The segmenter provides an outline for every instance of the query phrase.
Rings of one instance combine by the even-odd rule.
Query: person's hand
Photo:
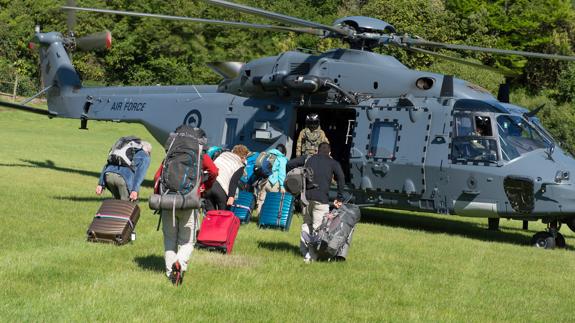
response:
[[[280,191],[283,195],[284,193],[285,195],[286,191],[284,187],[280,187]]]
[[[327,221],[330,221],[335,217],[333,213],[329,212],[330,213],[326,213],[325,217],[329,220]]]
[[[334,199],[334,206],[339,209],[343,204],[341,201],[336,199],[335,201]]]
[[[235,200],[233,196],[230,196],[227,201],[226,205],[228,206],[232,206]]]
[[[134,191],[133,190],[130,194],[129,199],[132,201],[136,201],[138,198],[138,192]]]
[[[96,189],[96,193],[97,195],[101,195],[102,194],[104,189],[103,186],[99,185],[97,185]]]
[[[201,193],[205,192],[205,188],[202,184],[202,186],[200,186],[199,191]]]

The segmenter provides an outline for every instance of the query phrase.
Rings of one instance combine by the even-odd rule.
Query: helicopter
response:
[[[332,157],[340,162],[345,172],[347,189],[354,197],[355,204],[453,215],[488,218],[490,228],[497,228],[502,217],[524,222],[541,220],[548,229],[537,233],[531,239],[532,246],[548,249],[565,246],[565,239],[559,231],[563,223],[575,232],[575,190],[569,173],[575,172],[575,159],[563,150],[543,127],[532,111],[509,103],[508,87],[502,86],[497,97],[477,85],[451,76],[410,69],[393,57],[372,52],[377,47],[392,46],[490,70],[496,69],[439,53],[425,48],[476,51],[499,54],[574,61],[575,57],[432,42],[418,37],[398,33],[391,24],[375,18],[354,16],[339,19],[331,26],[222,0],[204,0],[210,4],[266,18],[292,26],[258,24],[103,9],[76,7],[72,2],[63,7],[73,22],[75,12],[79,11],[206,23],[312,35],[340,39],[348,44],[350,48],[339,48],[320,53],[290,51],[246,62],[215,62],[208,65],[223,78],[219,85],[84,87],[68,55],[74,50],[89,50],[111,46],[111,34],[107,32],[76,38],[74,33],[42,32],[37,26],[34,40],[39,49],[41,73],[44,89],[34,97],[45,93],[49,111],[1,101],[0,105],[55,117],[80,119],[80,129],[86,129],[89,120],[141,123],[161,143],[180,124],[204,128],[210,145],[229,147],[242,143],[253,151],[262,151],[281,143],[287,147],[290,156],[295,149],[293,142],[304,126],[306,114],[317,113],[321,120],[321,126],[332,143]]]

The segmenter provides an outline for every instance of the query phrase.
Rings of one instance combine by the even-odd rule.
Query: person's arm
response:
[[[343,198],[343,191],[345,183],[345,176],[342,169],[340,163],[334,160],[333,161],[333,173],[335,177],[337,184],[337,189],[338,191],[337,196],[337,200],[342,202]]]
[[[134,159],[135,163],[135,173],[133,179],[132,192],[139,192],[142,183],[145,177],[148,168],[150,164],[150,158],[146,153],[142,151],[142,155]]]
[[[325,142],[329,144],[330,143],[329,140],[325,134],[325,133],[322,129],[321,132],[321,142],[319,143],[324,142]]]
[[[219,171],[219,170],[211,158],[207,154],[203,154],[202,161],[202,166],[203,170],[207,171],[208,175],[208,179],[204,182],[204,186],[205,190],[206,190],[210,189],[215,182],[217,178]]]
[[[303,137],[303,128],[299,133],[296,145],[296,157],[298,157],[302,155],[301,148]]]
[[[234,173],[231,178],[228,191],[228,195],[233,197],[238,186],[238,183],[243,174],[244,168],[245,167],[241,167],[235,172]]]
[[[303,155],[296,158],[292,159],[287,162],[286,168],[286,172],[288,172],[293,169],[297,167],[304,166],[307,158],[307,155]]]
[[[287,160],[283,155],[276,160],[276,162],[278,165],[277,169],[278,179],[280,185],[280,189],[284,190],[284,183],[286,178]]]
[[[107,163],[103,168],[100,174],[98,182],[96,189],[96,193],[97,195],[101,195],[105,187],[105,180],[104,182],[105,171],[107,167]]]

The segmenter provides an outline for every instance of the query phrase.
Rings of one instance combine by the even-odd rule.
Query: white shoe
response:
[[[306,254],[304,258],[304,263],[308,264],[312,262],[312,259],[309,252],[307,253]]]

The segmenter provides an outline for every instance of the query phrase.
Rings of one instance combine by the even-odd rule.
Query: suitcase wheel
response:
[[[87,240],[94,240],[95,238],[95,232],[90,230],[88,230],[87,233]]]
[[[121,244],[123,243],[123,239],[121,235],[116,235],[115,238],[116,243]]]

